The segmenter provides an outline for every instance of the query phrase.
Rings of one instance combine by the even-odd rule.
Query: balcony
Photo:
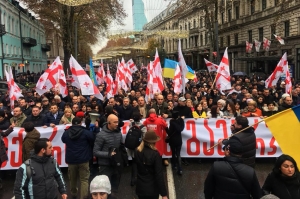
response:
[[[190,29],[189,32],[190,36],[192,34],[199,33],[199,29],[197,28],[192,28],[194,29]]]
[[[51,49],[50,45],[46,44],[41,44],[41,47],[42,51],[46,51],[46,52],[51,50]]]
[[[22,42],[24,46],[29,47],[33,47],[37,45],[37,43],[36,39],[35,39],[28,37],[22,37]]]

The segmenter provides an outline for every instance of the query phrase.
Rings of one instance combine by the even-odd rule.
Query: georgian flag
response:
[[[246,43],[246,53],[251,53],[253,45],[253,44],[248,42],[247,40]]]
[[[259,52],[261,44],[262,43],[257,40],[255,40],[255,44],[254,42],[255,46],[256,52]]]
[[[21,90],[18,86],[14,81],[11,67],[9,65],[8,70],[7,72],[5,68],[5,73],[8,85],[9,96],[11,109],[15,108],[14,107],[14,101],[20,99],[18,98],[23,97],[22,92],[21,94]]]
[[[271,43],[271,41],[266,38],[264,38],[263,41],[263,48],[265,51],[269,51]]]
[[[209,61],[204,58],[204,60],[209,72],[217,71],[218,67],[219,66]]]
[[[277,34],[273,34],[275,37],[280,43],[280,44],[284,45],[285,43],[283,39],[281,37],[276,35]]]
[[[265,82],[265,87],[267,88],[271,88],[272,86],[276,86],[277,83],[280,78],[284,73],[284,66],[287,65],[287,60],[286,53],[285,53],[280,60],[273,72],[268,78]]]
[[[228,90],[231,89],[230,75],[230,71],[228,58],[228,54],[227,49],[229,48],[226,48],[222,59],[217,71],[216,80],[216,86],[218,90],[219,90],[222,94],[224,90]]]

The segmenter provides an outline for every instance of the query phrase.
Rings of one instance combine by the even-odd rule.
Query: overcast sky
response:
[[[121,33],[127,31],[132,31],[133,29],[132,8],[132,0],[119,0],[123,5],[125,12],[126,10],[127,17],[123,20],[124,26],[119,26],[114,23],[113,22],[111,26],[109,32],[115,34]],[[143,0],[145,9],[145,14],[148,21],[149,22],[150,21],[161,12],[165,9],[166,9],[170,2],[175,2],[175,0]],[[96,46],[95,44],[92,48],[94,54],[106,45],[107,39],[102,38]]]

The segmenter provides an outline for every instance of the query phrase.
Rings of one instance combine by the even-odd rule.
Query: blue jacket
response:
[[[62,142],[66,144],[66,152],[65,157],[66,163],[71,164],[79,164],[87,162],[92,159],[93,155],[93,146],[95,138],[94,133],[88,130],[82,126],[74,125],[68,128],[63,134],[61,138]]]
[[[63,112],[59,111],[58,110],[58,114],[56,118],[56,120],[54,116],[51,112],[48,112],[46,115],[46,125],[49,126],[50,126],[51,122],[52,123],[56,125],[59,125],[59,123],[61,119],[64,114]]]

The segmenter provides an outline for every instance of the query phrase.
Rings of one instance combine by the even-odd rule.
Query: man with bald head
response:
[[[112,197],[117,194],[119,184],[120,184],[121,173],[123,168],[122,162],[118,167],[112,161],[112,159],[116,159],[116,154],[121,146],[122,139],[122,135],[118,127],[119,123],[119,119],[115,114],[110,114],[107,118],[107,124],[103,126],[101,132],[96,135],[96,139],[94,145],[93,152],[94,156],[96,156],[98,160],[97,160],[99,167],[99,175],[107,175],[110,180],[112,188]]]
[[[164,96],[160,94],[158,94],[156,98],[156,103],[153,104],[152,108],[154,108],[156,112],[156,113],[158,116],[162,116],[164,118],[171,118],[172,116],[172,115],[169,109],[168,110],[168,105],[164,100]]]

